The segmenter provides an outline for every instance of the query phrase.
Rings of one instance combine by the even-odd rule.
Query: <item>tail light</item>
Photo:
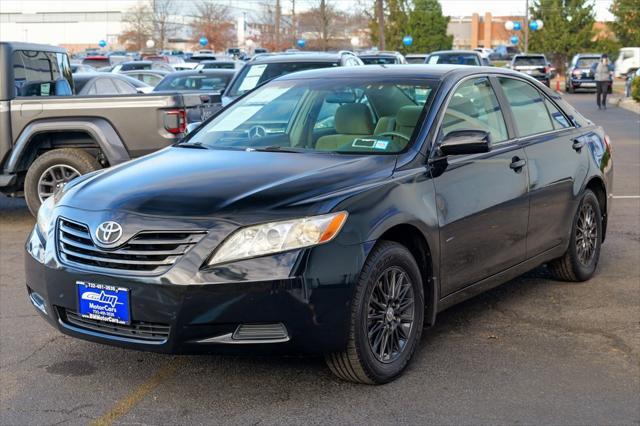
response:
[[[164,123],[164,127],[169,133],[176,134],[184,133],[186,129],[187,120],[186,119],[186,110],[184,109],[165,110]]]
[[[608,149],[610,150],[612,149],[611,142],[609,136],[605,134],[604,139],[605,144]]]
[[[545,67],[544,68],[544,73],[548,73],[546,74],[550,73],[551,68],[547,66]]]

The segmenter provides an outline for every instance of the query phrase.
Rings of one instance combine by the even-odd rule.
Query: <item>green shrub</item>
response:
[[[635,77],[633,81],[632,82],[631,92],[631,96],[635,101],[640,103],[640,77]]]

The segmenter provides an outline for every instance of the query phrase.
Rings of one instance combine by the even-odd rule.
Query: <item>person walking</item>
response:
[[[594,75],[594,79],[596,83],[596,101],[599,109],[606,109],[606,102],[609,89],[612,82],[613,70],[614,70],[613,66],[609,61],[608,54],[603,54],[598,62],[593,64],[591,67],[592,74]]]

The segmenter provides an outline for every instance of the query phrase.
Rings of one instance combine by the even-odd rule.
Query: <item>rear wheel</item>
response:
[[[576,91],[575,90],[572,84],[569,84],[568,89],[568,93],[572,94]]]
[[[43,201],[52,195],[59,188],[76,177],[101,168],[100,164],[92,155],[82,149],[65,148],[53,150],[46,152],[40,156],[32,163],[27,172],[24,187],[25,196],[28,208],[35,217],[39,208]]]
[[[572,231],[569,247],[563,256],[549,263],[548,267],[554,277],[564,281],[586,281],[594,275],[599,259],[602,237],[602,215],[597,197],[591,190],[586,190],[573,220]]]
[[[381,384],[389,382],[402,373],[408,364],[420,339],[424,318],[424,298],[420,271],[411,253],[403,246],[394,242],[382,241],[372,250],[361,273],[352,304],[349,338],[346,351],[327,355],[326,360],[331,371],[343,380],[367,384]]]

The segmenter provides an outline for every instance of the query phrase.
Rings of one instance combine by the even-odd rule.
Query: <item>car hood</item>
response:
[[[397,157],[393,155],[373,155],[359,156],[325,153],[294,153],[197,149],[171,147],[144,157],[110,168],[68,185],[59,205],[91,211],[120,211],[154,216],[209,217],[220,214],[232,218],[243,211],[260,212],[308,204],[337,192],[361,187],[388,177],[392,174]]]

